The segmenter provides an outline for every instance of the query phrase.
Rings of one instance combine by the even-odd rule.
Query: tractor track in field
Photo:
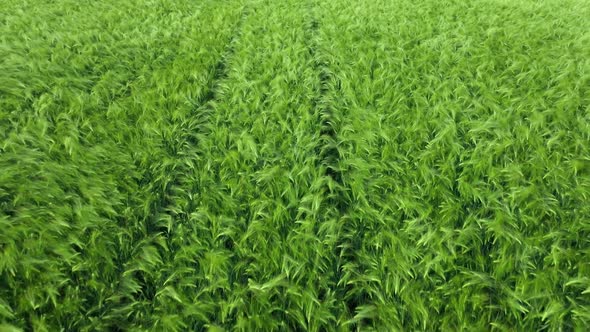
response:
[[[243,25],[249,15],[251,8],[244,4],[239,18],[235,25],[222,54],[213,67],[213,73],[207,85],[207,89],[200,99],[193,102],[193,109],[197,121],[185,121],[171,117],[169,120],[172,125],[177,127],[183,142],[180,149],[175,149],[174,145],[178,146],[178,142],[170,141],[164,141],[170,154],[175,157],[181,157],[200,144],[194,136],[195,131],[203,132],[203,130],[207,131],[207,126],[202,126],[208,122],[210,110],[209,104],[219,98],[219,85],[228,75],[229,65],[235,53],[235,45],[240,38]],[[146,225],[146,233],[150,236],[160,233],[169,233],[170,229],[160,222],[164,216],[184,220],[188,215],[187,211],[175,211],[172,207],[175,189],[182,185],[181,175],[189,171],[188,166],[181,161],[172,167],[174,171],[172,179],[163,185],[162,192],[159,193],[159,198],[151,209]],[[123,262],[120,262],[118,269],[121,275],[125,272],[125,267],[134,257],[130,257]],[[155,292],[149,291],[145,292],[147,298],[155,296]],[[176,249],[168,242],[168,247],[172,254]],[[154,288],[146,285],[150,289]]]
[[[207,92],[199,103],[201,106],[205,106],[210,102],[218,99],[217,88],[220,82],[228,77],[228,65],[233,57],[235,52],[235,44],[237,43],[241,36],[243,25],[250,13],[251,7],[246,5],[242,8],[242,12],[233,32],[230,37],[228,42],[222,55],[219,59],[214,68],[214,72]]]
[[[340,158],[338,147],[338,131],[337,133],[338,120],[333,110],[326,100],[329,90],[330,81],[332,80],[328,65],[319,51],[319,44],[318,35],[320,23],[315,12],[315,2],[310,2],[309,6],[310,14],[310,20],[308,29],[308,33],[310,41],[309,49],[309,53],[312,60],[313,69],[318,73],[319,89],[312,105],[314,109],[318,109],[320,128],[320,138],[321,144],[316,153],[320,156],[320,165],[325,167],[325,175],[328,177],[341,189],[344,185],[342,174],[338,166],[338,162]],[[343,212],[346,208],[342,201],[337,199],[339,188],[326,188],[328,192],[331,192],[329,204],[338,208],[338,211]]]
[[[348,193],[350,189],[345,182],[343,172],[340,166],[341,155],[339,149],[339,129],[342,125],[342,119],[334,108],[330,105],[329,94],[331,89],[338,89],[337,79],[330,70],[330,66],[325,55],[321,53],[320,19],[317,13],[318,3],[313,0],[309,1],[310,20],[308,31],[310,43],[309,48],[310,56],[313,60],[314,70],[318,73],[319,89],[313,107],[318,110],[320,126],[320,146],[318,150],[319,160],[319,167],[325,167],[325,174],[332,183],[325,183],[324,191],[327,195],[325,202],[328,211],[332,211],[336,215],[326,216],[326,219],[333,218],[343,221],[343,225],[337,241],[333,248],[333,259],[334,291],[338,299],[341,300],[348,315],[354,315],[355,310],[362,304],[356,299],[349,296],[350,286],[343,282],[343,267],[355,260],[355,256],[351,253],[347,244],[351,240],[344,235],[357,232],[349,226],[344,218],[350,210],[350,197]]]
[[[210,108],[207,106],[219,98],[219,86],[222,81],[227,78],[229,64],[235,53],[235,45],[240,38],[243,25],[248,16],[250,8],[244,5],[239,19],[234,28],[222,54],[213,69],[213,73],[207,86],[207,90],[200,99],[194,105],[195,118],[199,120],[192,123],[190,127],[185,123],[178,123],[179,130],[183,132],[184,138],[189,144],[183,144],[184,149],[194,146],[198,146],[199,143],[192,134],[197,130],[201,132],[208,127],[202,125],[207,123],[209,119]],[[163,212],[170,213],[166,207],[172,203],[171,199],[173,188],[181,184],[176,176],[173,181],[169,184],[163,193],[161,203],[156,210],[155,217]],[[176,154],[180,156],[185,155],[184,151],[177,151]],[[184,172],[176,172],[176,174],[181,174]]]

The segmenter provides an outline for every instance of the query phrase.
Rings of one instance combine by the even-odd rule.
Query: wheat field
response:
[[[583,0],[4,0],[0,2],[0,331],[590,331],[590,2]]]

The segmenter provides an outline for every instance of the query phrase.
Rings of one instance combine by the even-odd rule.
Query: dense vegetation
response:
[[[7,0],[0,3],[0,330],[15,331],[355,330],[586,331],[590,326],[590,5],[582,0],[474,0],[470,1],[404,0],[166,0],[38,1]]]

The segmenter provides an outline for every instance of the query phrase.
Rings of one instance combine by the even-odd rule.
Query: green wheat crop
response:
[[[584,0],[277,0],[53,0],[6,0],[0,3],[0,331],[590,331],[590,4]]]

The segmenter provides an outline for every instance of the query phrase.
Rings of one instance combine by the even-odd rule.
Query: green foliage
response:
[[[581,0],[367,1],[285,0],[7,1],[0,3],[0,331],[143,331],[307,330],[311,331],[482,330],[587,330],[590,325],[590,22],[590,8]]]

